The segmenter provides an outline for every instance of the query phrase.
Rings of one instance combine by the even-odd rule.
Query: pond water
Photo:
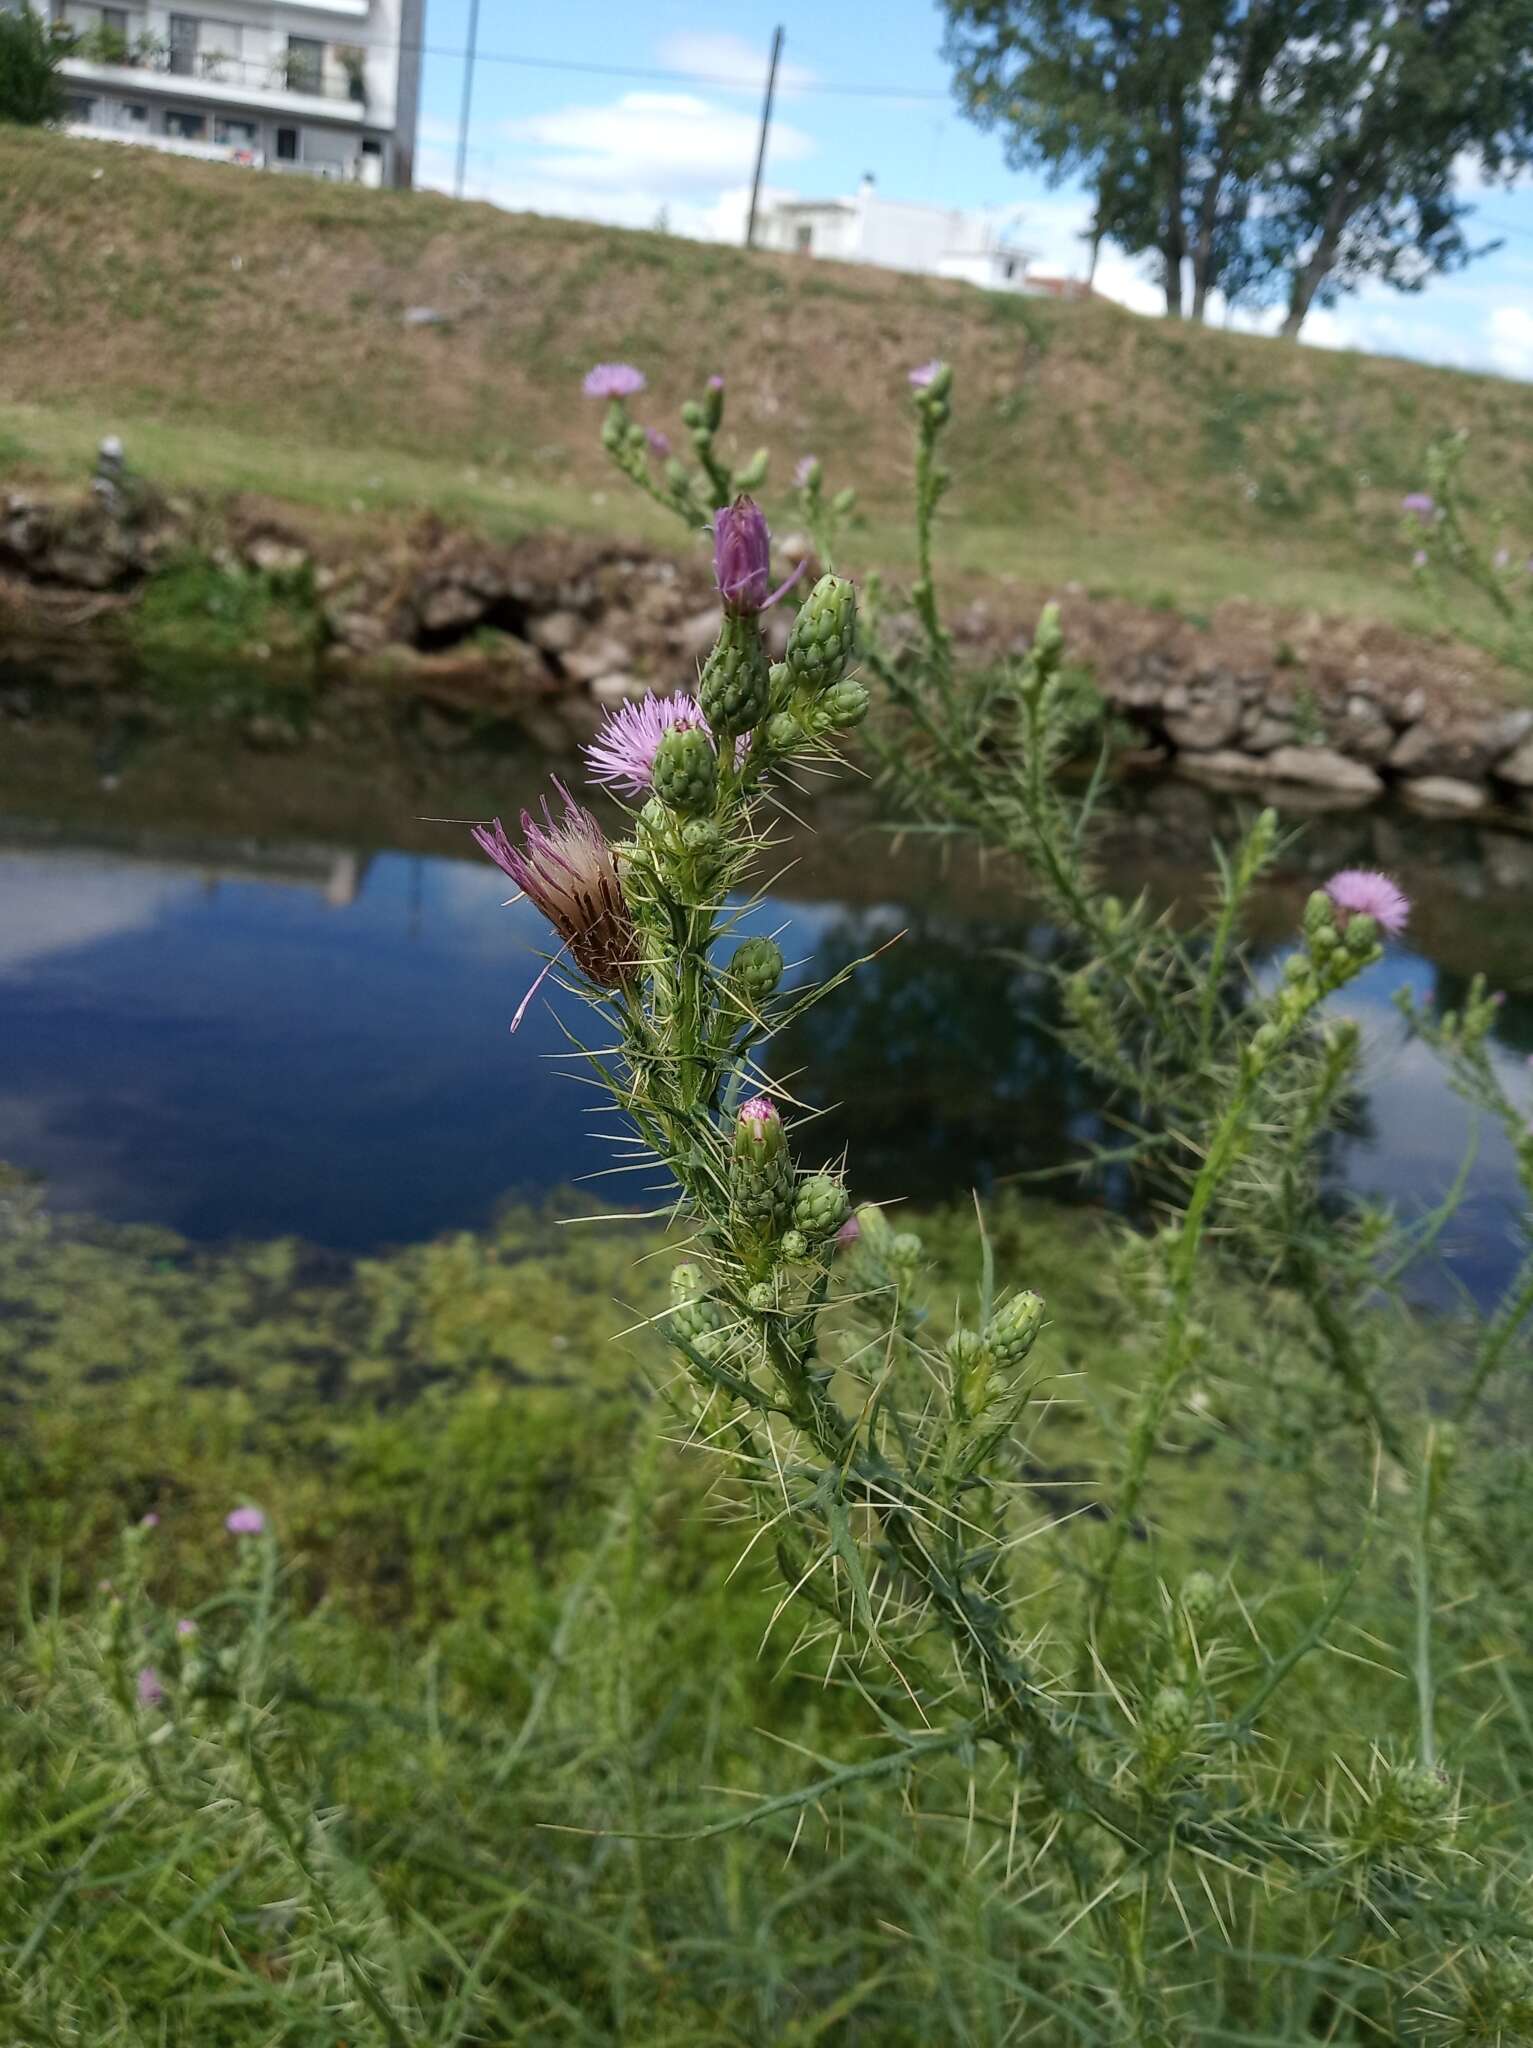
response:
[[[55,1207],[171,1226],[197,1240],[287,1232],[352,1251],[485,1222],[506,1197],[541,1197],[612,1163],[590,1095],[552,1058],[568,1045],[541,997],[514,1038],[507,1025],[534,972],[545,929],[528,904],[503,907],[504,878],[470,852],[466,833],[390,807],[334,844],[292,833],[290,805],[270,831],[225,838],[157,808],[152,828],[129,817],[112,776],[50,808],[34,774],[19,792],[0,776],[0,1157],[46,1175]],[[750,925],[792,928],[784,950],[817,976],[906,934],[777,1046],[773,1069],[824,1107],[822,1150],[850,1146],[859,1196],[941,1198],[1074,1159],[1103,1129],[1099,1094],[1059,1050],[1044,963],[1059,941],[1023,895],[969,864],[888,839],[843,815],[823,817]],[[1422,1048],[1408,1043],[1390,1000],[1401,984],[1450,1005],[1477,964],[1507,988],[1494,1054],[1518,1090],[1533,1098],[1533,840],[1371,815],[1313,822],[1258,907],[1259,939],[1275,971],[1312,879],[1345,860],[1386,858],[1419,903],[1410,937],[1345,996],[1370,1042],[1368,1099],[1335,1153],[1338,1179],[1418,1210],[1441,1194],[1459,1163],[1468,1121]],[[1122,885],[1190,902],[1205,888],[1202,850],[1222,816],[1201,793],[1169,785],[1128,805],[1107,856]],[[1482,1144],[1452,1239],[1454,1277],[1484,1297],[1515,1257],[1516,1184],[1509,1147],[1493,1136]],[[541,779],[540,763],[485,763],[507,809]],[[644,1206],[643,1175],[591,1180],[604,1204]],[[586,1014],[555,996],[576,1026]]]

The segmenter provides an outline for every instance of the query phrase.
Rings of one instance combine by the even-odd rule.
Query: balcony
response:
[[[174,79],[173,90],[198,99],[248,99],[278,110],[327,114],[333,119],[349,109],[351,119],[365,118],[367,105],[362,53],[342,46],[320,46],[288,51],[269,59],[248,59],[213,48],[191,47],[145,35],[131,38],[115,30],[99,29],[61,39],[66,53],[61,68],[66,76],[141,92],[151,81],[160,89]]]

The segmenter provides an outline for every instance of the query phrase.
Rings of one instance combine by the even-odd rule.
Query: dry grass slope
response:
[[[1171,325],[1105,306],[1012,300],[956,285],[459,205],[434,194],[370,193],[0,128],[0,461],[15,470],[76,465],[98,431],[117,426],[176,480],[262,489],[348,514],[433,507],[503,529],[553,516],[644,527],[642,510],[608,484],[577,378],[594,358],[624,356],[647,368],[658,421],[712,369],[725,371],[741,442],[769,444],[781,479],[795,455],[813,448],[837,483],[856,476],[874,519],[869,551],[899,552],[880,525],[897,507],[908,464],[903,369],[936,352],[961,373],[951,540],[965,565],[1203,604],[1240,591],[1277,601],[1412,615],[1396,530],[1399,494],[1418,481],[1421,450],[1436,431],[1466,425],[1475,437],[1471,487],[1533,537],[1533,386]],[[407,325],[406,309],[427,306],[439,324]]]

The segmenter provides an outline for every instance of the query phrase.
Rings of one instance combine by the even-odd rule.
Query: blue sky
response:
[[[850,192],[868,170],[888,196],[966,207],[1020,207],[1019,238],[1049,270],[1078,271],[1088,206],[1082,192],[1007,170],[998,138],[975,129],[955,112],[941,50],[942,12],[933,0],[885,0],[882,6],[811,4],[811,0],[738,0],[726,11],[691,0],[652,0],[644,7],[604,0],[528,9],[482,0],[466,191],[508,206],[649,227],[662,212],[675,232],[737,240],[743,222],[767,53],[774,23],[785,28],[784,66],[766,178],[769,192],[826,195]],[[1478,238],[1503,244],[1459,276],[1435,280],[1418,296],[1371,286],[1333,311],[1311,315],[1305,339],[1533,377],[1533,182],[1480,193],[1466,165],[1465,190],[1483,204]],[[469,0],[428,0],[419,182],[451,189]],[[1103,289],[1139,310],[1156,311],[1160,296],[1140,265],[1108,252],[1097,274]],[[604,68],[660,72],[658,77],[609,76]],[[894,89],[886,97],[837,90],[846,87]]]

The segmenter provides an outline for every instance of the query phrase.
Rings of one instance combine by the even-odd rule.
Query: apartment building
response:
[[[93,0],[51,0],[52,25],[68,48],[60,67],[67,91],[66,129],[90,138],[141,143],[172,152],[305,175],[406,188],[413,180],[425,0],[210,0],[206,11],[179,12],[151,0],[104,6]]]

